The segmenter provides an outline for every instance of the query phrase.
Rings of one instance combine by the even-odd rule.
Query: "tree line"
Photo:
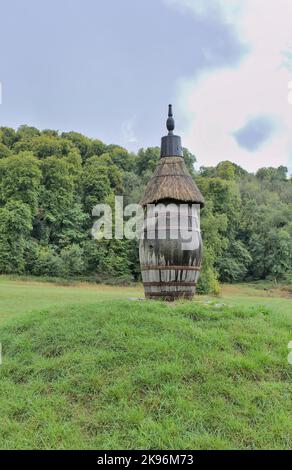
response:
[[[0,127],[0,274],[25,274],[38,276],[77,277],[117,283],[140,280],[137,242],[132,240],[94,240],[90,234],[93,223],[92,208],[98,203],[107,203],[113,205],[114,195],[123,195],[125,204],[139,201],[147,183],[160,157],[160,149],[156,147],[139,150],[136,155],[117,145],[108,145],[75,132],[41,131],[33,127],[23,125],[16,130],[6,127]],[[200,217],[204,244],[204,261],[198,291],[202,293],[218,291],[219,282],[236,282],[250,280],[272,279],[289,281],[292,277],[292,180],[287,178],[287,168],[262,168],[252,175],[237,165],[225,160],[214,167],[201,167],[197,173],[194,169],[195,156],[184,148],[185,163],[207,201]]]

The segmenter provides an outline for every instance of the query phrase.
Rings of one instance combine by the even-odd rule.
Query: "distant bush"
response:
[[[39,276],[55,276],[57,277],[63,275],[63,270],[62,259],[57,255],[54,252],[51,248],[47,247],[41,247],[38,252],[37,257],[31,269],[32,274]]]
[[[220,285],[218,281],[216,273],[211,267],[207,267],[207,268],[202,270],[196,289],[197,294],[205,295],[210,293],[215,295],[219,295],[220,293]]]
[[[83,274],[85,267],[83,256],[83,251],[80,246],[76,244],[71,244],[73,245],[68,246],[61,250],[60,254],[61,268],[62,273],[65,277],[76,276]]]

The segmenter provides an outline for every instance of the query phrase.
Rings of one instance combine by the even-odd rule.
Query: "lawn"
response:
[[[39,310],[45,308],[63,306],[70,304],[86,304],[98,301],[108,300],[125,299],[137,296],[143,296],[143,287],[126,287],[98,285],[90,284],[86,283],[80,284],[75,283],[71,285],[60,285],[55,283],[45,282],[23,278],[10,279],[8,276],[0,276],[0,323],[9,318],[15,315],[21,315],[33,310]]]
[[[0,449],[97,449],[173,449],[292,449],[292,366],[288,364],[288,342],[292,340],[292,322],[291,299],[273,296],[268,292],[244,286],[224,287],[222,299],[200,298],[196,301],[171,304],[149,301],[129,301],[127,297],[139,297],[142,288],[115,288],[87,285],[63,287],[44,283],[17,281],[2,278],[0,284],[0,338],[3,350],[3,363],[0,367]]]

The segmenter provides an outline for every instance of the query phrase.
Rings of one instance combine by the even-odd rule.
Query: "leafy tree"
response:
[[[40,132],[37,128],[26,125],[21,125],[18,129],[16,133],[17,140],[28,140],[34,137],[38,137],[41,133]]]
[[[92,171],[101,172],[107,173],[110,183],[112,189],[117,193],[121,194],[123,190],[122,183],[122,172],[112,161],[110,154],[106,153],[100,156],[96,156],[90,157],[87,161],[85,165],[85,169],[91,168]]]
[[[185,163],[191,175],[193,176],[195,175],[194,166],[196,161],[196,157],[186,148],[183,148],[183,155]]]
[[[110,182],[106,172],[101,170],[95,174],[91,169],[87,169],[83,174],[83,198],[85,211],[90,214],[95,206],[99,203],[104,202],[105,198],[111,193]]]
[[[82,166],[82,160],[79,152],[77,149],[73,149],[67,155],[63,157],[63,161],[66,162],[68,168],[69,174],[72,178],[76,192],[80,194],[81,186],[81,181],[83,169]]]
[[[83,210],[81,203],[76,202],[71,206],[69,206],[63,214],[62,221],[57,233],[56,242],[61,246],[68,246],[72,244],[79,244],[88,237],[88,232],[87,234],[86,228],[91,222],[91,218]]]
[[[0,142],[2,143],[9,148],[11,148],[16,141],[17,139],[16,133],[14,129],[7,127],[0,127]]]
[[[228,240],[228,245],[215,264],[220,277],[221,281],[230,283],[244,280],[246,275],[248,271],[249,266],[252,262],[252,258],[248,250],[243,243],[239,240],[233,240]]]
[[[136,156],[133,154],[129,154],[127,150],[123,148],[118,146],[113,146],[111,145],[107,147],[107,151],[106,152],[110,157],[113,163],[120,169],[127,172],[134,171],[135,167],[136,160]]]
[[[255,279],[263,279],[271,277],[278,279],[282,277],[286,273],[291,272],[292,260],[292,248],[291,237],[286,230],[273,228],[265,232],[264,236],[260,233],[254,233],[251,238],[250,243],[250,251],[253,259],[252,276]]]
[[[11,199],[18,200],[29,205],[33,213],[35,213],[37,208],[41,177],[41,173],[38,160],[29,152],[23,152],[15,156],[14,156],[0,160],[0,200],[3,205]]]
[[[13,147],[14,152],[18,153],[25,150],[33,152],[36,157],[40,159],[44,159],[51,156],[56,156],[61,157],[68,154],[73,147],[69,142],[63,141],[59,138],[48,135],[41,135],[36,137],[31,138],[25,138],[16,142]]]
[[[61,137],[71,142],[79,151],[84,163],[89,157],[96,155],[98,156],[106,152],[106,148],[107,148],[105,144],[99,140],[95,139],[92,140],[86,137],[79,133],[75,132],[65,132],[67,133],[62,133]]]
[[[137,166],[137,174],[141,176],[147,172],[147,174],[152,173],[153,173],[160,158],[160,148],[158,147],[152,147],[145,149],[141,149],[138,151]]]
[[[42,173],[42,182],[39,200],[39,210],[35,221],[34,230],[34,234],[40,237],[40,239],[47,243],[57,243],[58,234],[61,227],[64,216],[72,206],[74,202],[74,179],[70,171],[70,166],[67,160],[54,157],[49,157],[42,161],[41,165]]]
[[[145,184],[144,184],[139,177],[138,179],[136,174],[132,172],[124,172],[123,175],[123,181],[122,185],[124,189],[123,193],[124,199],[124,204],[126,205],[134,203],[139,203],[142,197],[145,187]]]
[[[40,246],[38,250],[37,256],[32,266],[31,273],[37,276],[50,276],[57,277],[63,275],[63,270],[62,261],[52,246]]]
[[[210,200],[206,200],[206,204],[202,212],[201,223],[201,228],[204,245],[204,250],[202,270],[197,288],[198,293],[205,294],[209,292],[217,294],[219,291],[218,274],[215,268],[215,262],[225,249],[227,245],[228,241],[226,237],[227,222],[227,218],[225,214],[215,214],[213,208],[213,202]]]
[[[132,279],[131,269],[132,265],[132,260],[129,254],[132,248],[130,240],[107,240],[103,239],[99,241],[92,239],[83,244],[87,272],[94,272],[101,278],[115,279],[118,281],[128,281]]]
[[[73,143],[73,144],[79,151],[81,155],[83,161],[85,161],[88,156],[90,155],[90,151],[91,143],[90,139],[76,132],[66,132],[62,133],[61,137],[68,140]]]
[[[66,247],[61,250],[60,257],[62,264],[62,274],[66,277],[76,276],[81,275],[84,271],[84,266],[83,251],[80,246],[76,244],[71,245]]]
[[[97,155],[97,156],[101,155],[107,151],[107,146],[101,141],[97,139],[93,139],[91,142],[88,156],[90,156]]]
[[[29,235],[32,228],[32,214],[29,206],[20,201],[10,199],[5,206],[0,208],[0,273],[22,273],[25,268],[25,249],[26,245],[25,240]]]
[[[257,171],[256,176],[259,180],[264,181],[262,180],[271,181],[285,181],[287,180],[288,168],[283,166],[276,168],[271,167],[267,168],[262,168]]]
[[[214,260],[213,255],[207,247],[205,247],[204,252],[203,266],[196,289],[196,293],[204,295],[211,293],[217,295],[220,293],[220,289],[218,279],[218,275],[214,267]]]
[[[217,176],[223,179],[227,180],[231,180],[231,181],[235,179],[235,168],[233,164],[231,162],[227,161],[222,161],[224,162],[221,162],[217,165],[216,170]]]
[[[7,158],[7,157],[11,156],[11,151],[7,146],[0,142],[0,159],[3,158]]]
[[[40,133],[43,135],[45,135],[51,137],[55,137],[55,138],[59,137],[59,132],[56,130],[49,129],[45,129]]]

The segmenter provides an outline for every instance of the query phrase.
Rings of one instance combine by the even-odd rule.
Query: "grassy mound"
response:
[[[168,449],[291,448],[292,434],[292,368],[287,361],[288,343],[292,338],[292,318],[290,314],[268,312],[264,307],[249,309],[212,305],[201,306],[192,302],[170,305],[153,302],[104,301],[82,306],[70,306],[28,314],[21,318],[9,320],[0,329],[0,339],[3,349],[3,364],[0,368],[0,447],[6,449],[39,448],[46,449],[79,448],[122,449],[135,448]]]

